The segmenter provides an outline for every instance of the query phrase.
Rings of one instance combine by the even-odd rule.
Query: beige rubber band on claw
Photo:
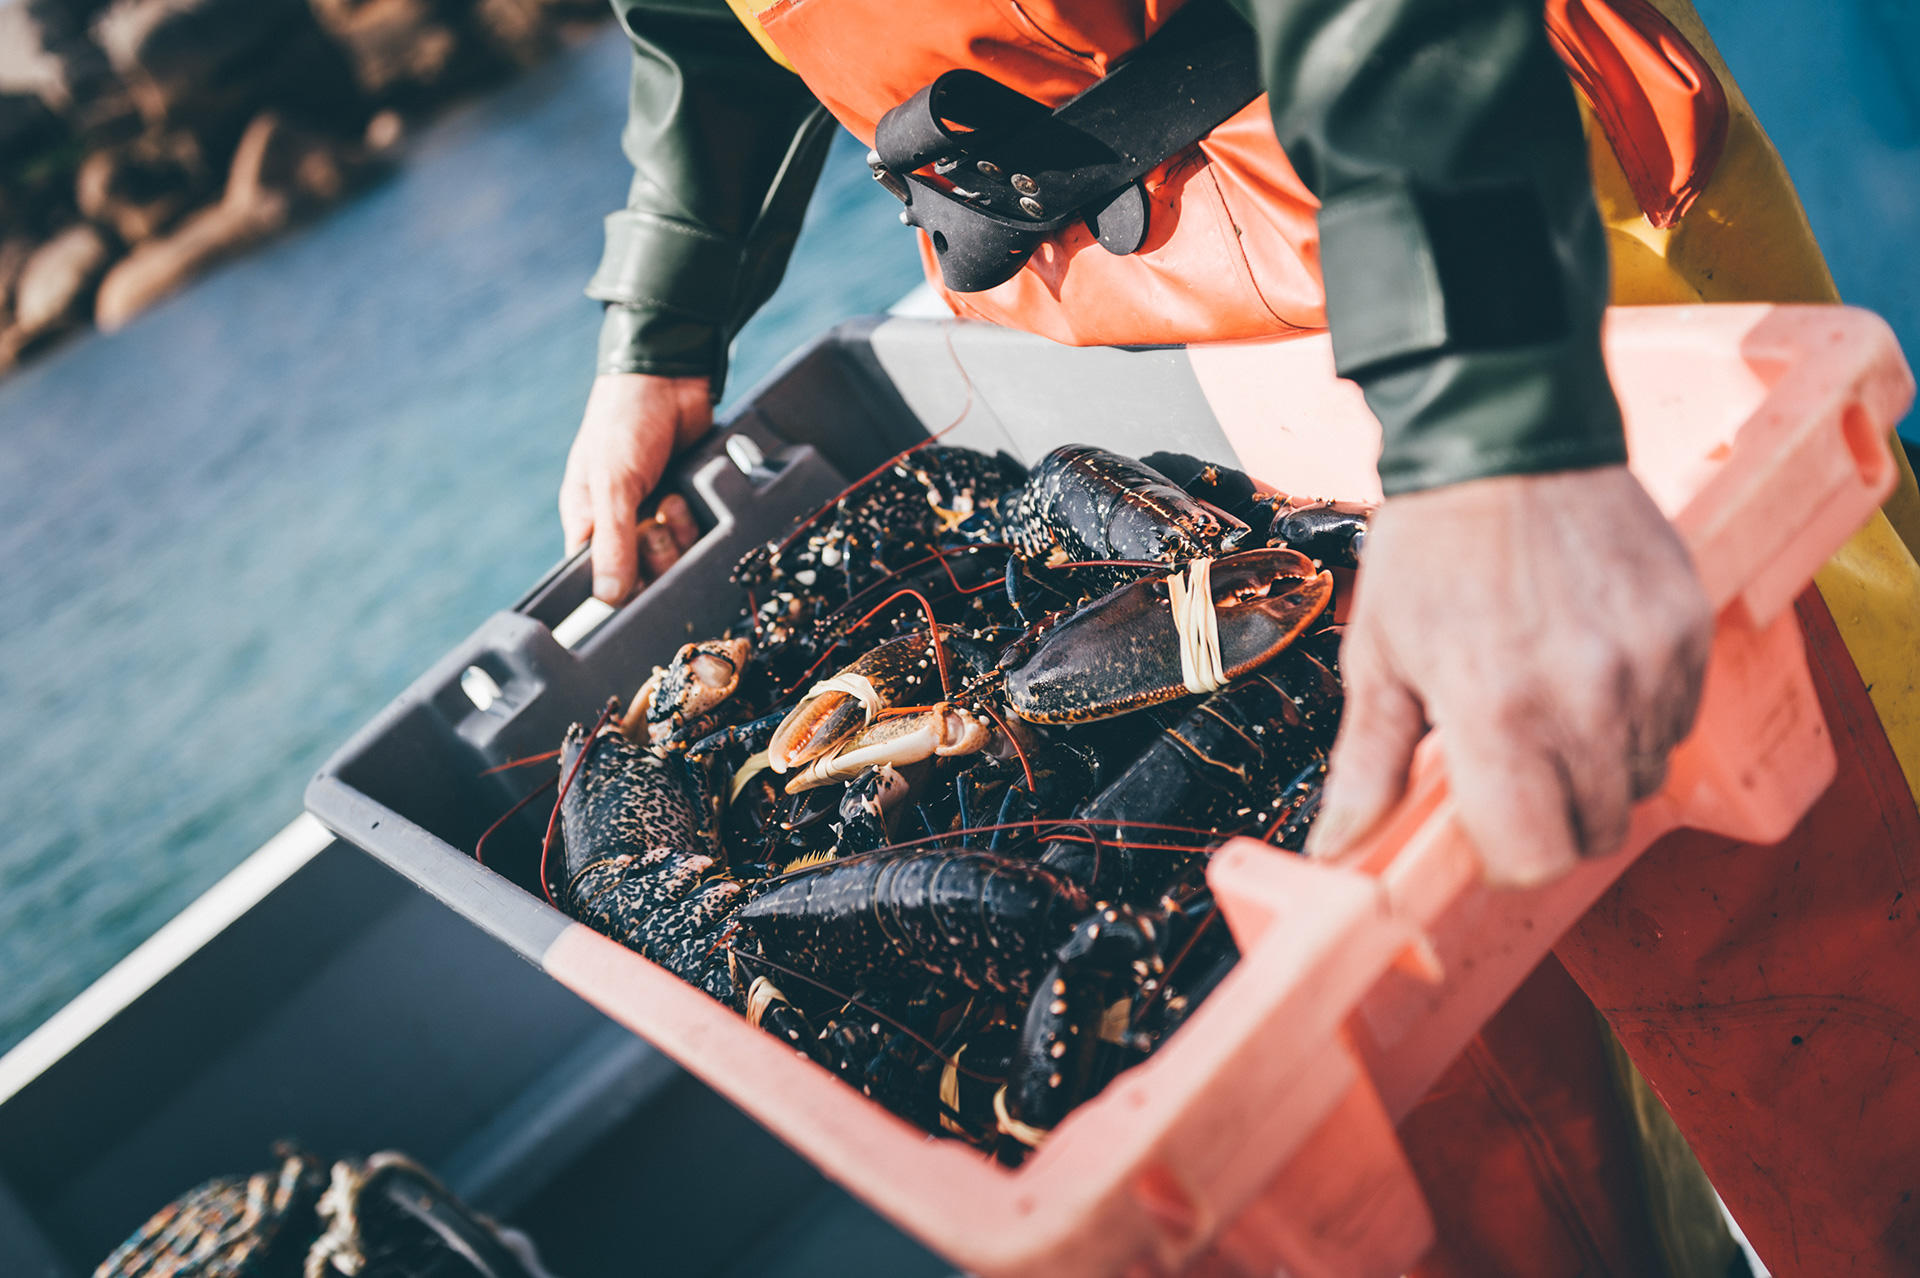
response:
[[[816,683],[808,691],[802,700],[808,700],[830,692],[838,692],[853,697],[861,704],[865,723],[870,725],[881,709],[885,708],[883,698],[870,679],[863,675],[848,671],[843,671],[827,679]]]
[[[787,1002],[786,996],[765,976],[754,978],[748,989],[746,1015],[750,1024],[759,1029],[766,1012],[776,1002],[783,1003]]]
[[[1002,1085],[994,1094],[993,1105],[999,1131],[1030,1147],[1038,1147],[1049,1134],[1048,1130],[1032,1126],[1012,1117],[1005,1106],[1006,1086]]]
[[[939,1088],[939,1098],[944,1108],[938,1117],[944,1130],[960,1135],[966,1135],[965,1128],[952,1117],[960,1111],[960,1094],[958,1070],[958,1061],[968,1045],[964,1044],[944,1063]]]
[[[1200,694],[1216,691],[1227,682],[1220,650],[1216,609],[1212,600],[1210,577],[1212,558],[1201,558],[1190,562],[1183,573],[1171,574],[1167,580],[1172,617],[1179,643],[1183,681],[1189,693]]]

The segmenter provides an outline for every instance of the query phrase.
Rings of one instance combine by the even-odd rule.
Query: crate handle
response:
[[[1824,546],[1842,539],[1787,535],[1798,523],[1783,516],[1783,501],[1816,513],[1820,524],[1843,535],[1865,523],[1889,495],[1897,477],[1887,438],[1912,396],[1912,383],[1888,372],[1905,373],[1896,349],[1890,365],[1871,328],[1885,326],[1865,315],[1874,324],[1854,328],[1859,348],[1852,375],[1836,379],[1817,369],[1794,369],[1774,392],[1813,402],[1798,414],[1763,408],[1687,507],[1675,517],[1718,618],[1714,659],[1716,667],[1784,640],[1779,632],[1796,625],[1786,614],[1799,588],[1828,558]],[[1418,749],[1406,796],[1394,812],[1340,862],[1377,875],[1391,912],[1425,933],[1483,881],[1479,853],[1455,818],[1454,802],[1436,740],[1430,734]],[[1699,728],[1676,749],[1663,790],[1638,805],[1629,846],[1643,848],[1661,834],[1689,824],[1737,837],[1756,837],[1778,813],[1746,813],[1709,766],[1692,766]],[[1764,476],[1785,472],[1802,483],[1790,497]],[[1733,530],[1779,529],[1773,543],[1760,545]],[[1440,974],[1415,953],[1412,966],[1430,979]],[[1702,706],[1702,723],[1712,714],[1711,689]],[[1853,315],[1843,312],[1840,321],[1856,326]]]

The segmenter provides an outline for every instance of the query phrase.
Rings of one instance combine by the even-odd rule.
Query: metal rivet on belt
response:
[[[1030,196],[1037,195],[1039,188],[1037,182],[1028,175],[1017,173],[1010,178],[1010,182],[1014,189],[1023,195]]]
[[[976,169],[982,174],[988,177],[997,177],[1001,171],[997,165],[987,160],[981,160],[976,163]]]
[[[1022,196],[1019,201],[1020,208],[1029,215],[1036,218],[1043,217],[1045,213],[1044,206],[1037,200],[1029,196]]]
[[[935,162],[933,167],[936,175],[945,176],[955,171],[960,166],[960,160],[953,158],[945,158]]]

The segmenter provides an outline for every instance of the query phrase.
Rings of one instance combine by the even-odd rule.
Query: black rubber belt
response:
[[[1146,238],[1148,205],[1140,179],[1239,111],[1262,92],[1254,32],[1223,0],[1192,0],[1104,77],[1055,110],[973,70],[948,71],[881,118],[869,162],[876,178],[907,206],[901,220],[928,231],[946,286],[958,292],[979,292],[1013,277],[1044,237],[1083,219],[1108,251],[1123,255],[1137,251]]]

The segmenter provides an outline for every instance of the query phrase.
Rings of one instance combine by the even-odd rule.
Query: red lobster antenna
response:
[[[558,749],[508,761],[481,771],[478,775],[482,777],[547,761],[557,758],[562,752]]]
[[[950,421],[921,440],[891,456],[865,475],[852,483],[801,521],[775,548],[775,554],[786,549],[804,528],[862,485],[877,477],[912,453],[932,444],[959,426],[971,412],[975,391],[971,377],[952,346],[952,332],[949,327],[945,335],[948,352],[963,382],[965,397],[959,411]]]
[[[597,741],[599,733],[609,720],[616,702],[610,700],[594,723],[565,778],[556,797],[542,842],[539,875],[543,892],[550,904],[558,908],[559,904],[553,897],[547,871],[550,847],[559,818],[562,805],[590,750]]]
[[[931,605],[922,593],[912,588],[898,589],[872,608],[857,621],[851,629],[856,629],[898,599],[907,596],[914,598],[920,605],[928,621],[929,634],[935,653],[942,681],[943,694],[951,695],[951,679],[947,656],[939,634],[939,628]],[[835,648],[831,647],[790,686],[780,694],[780,700],[790,695],[806,683],[832,655]]]
[[[485,866],[483,853],[485,841],[508,820],[521,810],[530,802],[558,781],[558,776],[549,778],[515,803],[488,827],[476,843],[473,856],[480,865]],[[536,760],[520,760],[517,764],[504,766],[516,766]],[[489,769],[489,773],[500,769]]]

